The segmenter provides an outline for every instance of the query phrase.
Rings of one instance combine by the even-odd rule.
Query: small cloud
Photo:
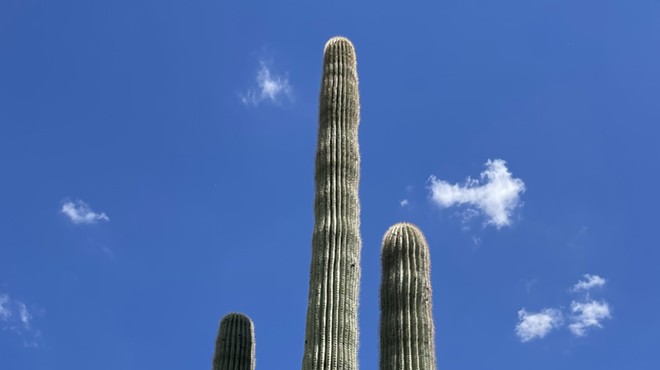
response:
[[[92,210],[89,205],[81,200],[74,201],[76,202],[69,201],[65,202],[62,206],[60,211],[66,215],[75,224],[94,224],[100,221],[108,221],[110,220],[105,213],[97,213]]]
[[[584,292],[581,301],[573,300],[571,304],[570,312],[564,314],[570,321],[568,328],[572,334],[579,337],[586,335],[588,329],[593,327],[602,328],[602,321],[612,318],[610,304],[603,300],[599,301],[590,298],[590,289],[597,287],[601,287],[605,285],[606,279],[596,275],[584,274],[585,280],[578,281],[569,291],[574,292]],[[529,314],[523,309],[517,312],[520,320],[516,328],[516,333],[520,338],[523,343],[536,337],[542,338],[551,330],[563,324],[563,317],[562,312],[558,309],[545,309],[539,313]],[[533,279],[528,286],[528,293],[531,288],[531,285],[537,281]]]
[[[597,275],[593,275],[585,274],[584,277],[587,280],[581,280],[576,283],[571,289],[572,292],[587,291],[593,288],[601,287],[607,283],[605,279]]]
[[[5,321],[7,321],[12,315],[12,314],[8,307],[9,299],[10,298],[6,295],[0,295],[0,320]]]
[[[286,75],[282,76],[273,74],[268,64],[263,59],[260,63],[260,67],[257,72],[256,79],[257,87],[249,89],[245,94],[241,94],[240,97],[241,101],[246,105],[258,106],[262,101],[269,101],[276,104],[280,103],[282,95],[291,100],[292,96],[292,89],[287,76]]]
[[[474,211],[478,211],[488,217],[487,224],[493,224],[497,229],[511,224],[511,216],[513,212],[520,204],[520,195],[526,190],[524,182],[520,179],[514,178],[507,168],[504,159],[489,160],[485,163],[486,169],[480,175],[481,180],[468,178],[464,185],[452,184],[438,179],[434,176],[430,177],[431,200],[440,207],[446,208],[456,205],[468,204],[475,207]],[[473,211],[466,214],[467,220],[472,217]]]
[[[24,302],[16,300],[12,300],[8,294],[0,294],[0,329],[14,333],[21,337],[25,347],[37,347],[41,336],[41,332],[33,327],[32,322],[33,316]]]
[[[526,342],[536,338],[544,338],[549,332],[563,324],[563,317],[561,311],[557,309],[548,308],[536,313],[528,313],[523,307],[518,313],[519,321],[515,329],[516,334],[522,342]]]
[[[534,286],[538,283],[538,279],[534,278],[533,279],[525,281],[524,283],[525,285],[525,289],[528,294],[531,293],[532,290]]]
[[[32,316],[27,309],[27,308],[25,304],[21,302],[17,302],[18,308],[19,306],[19,311],[20,319],[23,324],[26,328],[30,328],[30,322],[32,318]]]
[[[409,205],[409,201],[406,199],[404,199],[399,202],[401,207],[405,207]]]
[[[586,330],[591,327],[602,327],[601,321],[607,319],[611,319],[610,307],[608,303],[604,301],[597,301],[593,300],[589,302],[578,302],[574,301],[571,303],[572,319],[571,317],[572,322],[569,326],[570,331],[576,336],[582,336],[586,335]]]

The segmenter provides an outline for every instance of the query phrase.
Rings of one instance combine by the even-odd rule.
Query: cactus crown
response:
[[[324,47],[324,69],[328,67],[333,68],[338,67],[334,63],[341,62],[341,68],[346,68],[346,76],[354,79],[356,83],[358,78],[357,71],[357,60],[354,46],[350,40],[341,36],[336,36],[327,41]]]
[[[254,329],[253,322],[246,315],[239,313],[229,313],[221,321],[216,342],[215,356],[213,362],[213,370],[255,370],[255,360]]]

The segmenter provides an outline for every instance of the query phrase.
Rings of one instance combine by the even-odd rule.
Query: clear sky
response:
[[[301,366],[313,225],[314,161],[322,54],[325,41],[336,34],[349,37],[356,47],[361,96],[362,279],[360,305],[360,368],[377,369],[381,239],[388,227],[399,220],[415,223],[424,231],[430,245],[438,365],[439,369],[659,369],[660,309],[657,227],[660,120],[660,2],[651,0],[452,0],[421,3],[281,2],[174,0],[55,1],[0,0],[0,370],[210,369],[218,321],[230,311],[246,312],[255,322],[257,369],[295,369]]]

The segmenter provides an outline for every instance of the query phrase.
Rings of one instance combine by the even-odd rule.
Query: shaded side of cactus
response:
[[[230,313],[221,320],[216,344],[212,370],[255,370],[255,354],[254,327],[252,321],[245,315],[238,313]]]
[[[385,234],[382,249],[381,313],[380,326],[380,370],[435,370],[436,366],[430,272],[430,259],[428,245],[421,231],[414,224],[400,223],[391,227]]]
[[[360,222],[360,208],[358,194],[360,160],[358,143],[359,99],[355,49],[351,42],[342,36],[328,40],[324,50],[324,60],[320,99],[318,137],[315,167],[315,201],[314,205],[315,221],[312,240],[312,255],[303,365],[303,370],[357,370],[358,330],[357,313],[359,292],[361,239],[359,230]]]

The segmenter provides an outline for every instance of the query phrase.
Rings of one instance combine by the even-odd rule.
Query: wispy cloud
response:
[[[528,294],[531,293],[532,290],[534,286],[538,283],[538,279],[534,278],[529,280],[524,281],[525,289]]]
[[[536,313],[529,313],[523,307],[518,313],[519,321],[515,328],[516,334],[522,342],[526,342],[536,338],[543,338],[554,329],[560,327],[563,323],[563,315],[559,309],[548,308]]]
[[[41,336],[41,332],[33,327],[33,316],[26,304],[18,300],[12,299],[8,294],[0,294],[0,328],[4,331],[12,332],[22,338],[25,347],[38,347]]]
[[[77,200],[75,201],[66,201],[62,206],[60,211],[64,214],[75,224],[94,224],[100,221],[110,221],[109,217],[104,212],[98,213],[93,211],[89,205],[81,200]]]
[[[261,102],[268,101],[277,104],[281,102],[282,97],[285,97],[291,101],[292,95],[292,89],[287,76],[274,74],[266,61],[262,60],[259,68],[256,74],[256,80],[257,86],[249,89],[244,94],[240,94],[241,101],[246,105],[258,106]]]
[[[487,217],[487,224],[491,224],[498,228],[510,225],[512,213],[520,204],[520,195],[526,190],[524,182],[518,178],[514,178],[506,166],[506,162],[500,159],[488,160],[485,164],[486,168],[480,175],[480,179],[467,178],[465,184],[451,184],[434,176],[430,177],[431,200],[440,207],[447,208],[456,205],[470,205],[474,211],[478,211]],[[475,212],[468,212],[472,216]]]
[[[8,309],[9,297],[6,295],[0,295],[0,320],[5,321],[6,321],[12,316],[12,312]]]
[[[577,336],[585,336],[587,328],[596,327],[601,328],[602,326],[601,322],[606,319],[611,319],[610,307],[608,303],[604,301],[599,301],[593,300],[588,302],[578,302],[574,301],[571,303],[572,319],[571,317],[572,322],[569,326],[570,331]]]
[[[20,321],[22,322],[24,326],[29,328],[32,317],[25,304],[21,302],[17,302],[17,304],[19,308],[19,313]]]
[[[576,283],[570,290],[574,292],[585,291],[598,287],[601,287],[605,285],[606,281],[605,279],[597,275],[584,274],[585,280],[581,280]]]
[[[472,208],[467,208],[462,213],[461,211],[460,216],[464,225],[468,230],[469,228],[470,227],[466,225],[475,218],[480,215],[480,212]]]
[[[406,199],[404,199],[399,202],[401,207],[405,207],[409,205],[409,201]]]

